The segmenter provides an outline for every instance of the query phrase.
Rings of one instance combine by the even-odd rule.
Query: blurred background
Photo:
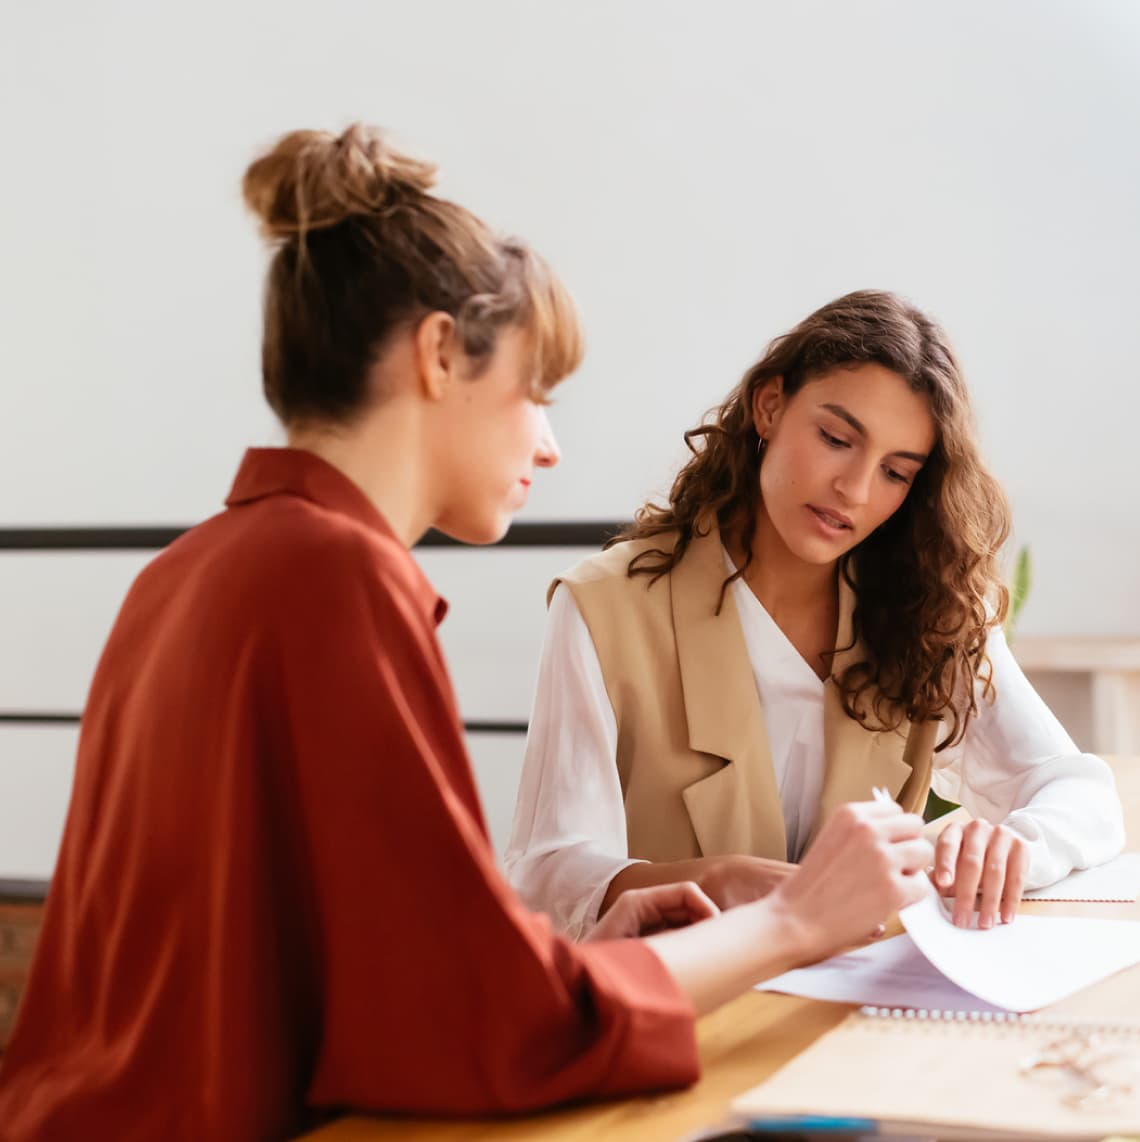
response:
[[[1132,0],[1017,0],[809,2],[626,0],[328,0],[319,6],[283,0],[185,4],[47,2],[5,5],[0,26],[0,392],[0,527],[8,538],[0,556],[0,879],[50,877],[67,800],[79,713],[97,656],[124,592],[151,552],[28,549],[26,528],[190,525],[219,509],[245,445],[281,439],[259,395],[260,290],[266,257],[239,199],[240,175],[259,150],[293,127],[340,128],[357,119],[390,127],[401,144],[441,164],[441,192],[535,244],[559,269],[580,302],[590,341],[585,366],[559,390],[552,417],[565,459],[536,482],[524,522],[626,520],[646,496],[663,493],[684,453],[681,434],[728,391],[769,341],[819,305],[855,287],[891,288],[915,300],[948,328],[971,382],[987,457],[1014,503],[1017,547],[1031,547],[1034,579],[1016,639],[1039,656],[1033,677],[1082,746],[1098,737],[1097,695],[1115,700],[1110,722],[1134,734],[1128,688],[1140,674],[1137,337],[1140,323],[1140,6]],[[497,844],[509,825],[541,639],[546,582],[585,548],[424,549],[423,564],[453,606],[443,630],[470,739]],[[1061,637],[1091,639],[1119,668],[1107,684],[1094,663],[1048,656]]]

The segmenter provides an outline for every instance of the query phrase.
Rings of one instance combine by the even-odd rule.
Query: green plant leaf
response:
[[[1007,641],[1012,642],[1018,618],[1027,600],[1032,584],[1032,565],[1029,545],[1023,545],[1018,552],[1010,585],[1010,606],[1004,626]]]

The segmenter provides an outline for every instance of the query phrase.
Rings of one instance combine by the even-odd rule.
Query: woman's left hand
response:
[[[969,926],[973,910],[978,906],[978,928],[991,928],[999,918],[1002,923],[1010,923],[1018,909],[1029,860],[1029,852],[1022,838],[1005,826],[991,824],[983,820],[972,820],[964,826],[953,822],[940,833],[936,846],[933,881],[941,896],[954,896],[953,923],[961,927]]]
[[[684,927],[690,924],[719,914],[719,907],[691,880],[627,890],[621,893],[586,937],[589,941],[633,938],[646,936],[666,929]]]

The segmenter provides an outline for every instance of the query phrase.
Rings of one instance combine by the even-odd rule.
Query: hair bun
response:
[[[326,131],[293,131],[283,136],[272,148],[248,167],[242,185],[244,201],[258,218],[264,236],[271,241],[283,241],[306,232],[333,226],[351,217],[376,214],[425,194],[434,184],[437,167],[393,149],[382,130],[355,123],[338,136]]]

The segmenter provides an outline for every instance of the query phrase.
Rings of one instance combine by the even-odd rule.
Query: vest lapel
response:
[[[825,770],[818,814],[812,832],[813,837],[834,808],[849,801],[870,800],[874,786],[883,786],[896,798],[908,783],[913,787],[924,779],[911,766],[920,759],[914,756],[931,736],[925,733],[911,733],[908,738],[909,723],[904,722],[897,731],[883,732],[868,728],[846,714],[834,678],[840,676],[848,666],[865,658],[865,651],[861,642],[852,643],[854,593],[841,574],[839,582],[839,618],[836,643],[837,650],[824,693],[824,734]],[[927,755],[925,779],[929,777],[930,760]]]
[[[786,840],[779,794],[772,766],[768,736],[740,622],[731,591],[726,596],[719,616],[715,612],[719,592],[727,573],[718,529],[713,521],[706,535],[694,538],[685,556],[670,574],[671,604],[690,748],[725,760],[723,768],[685,788],[682,796],[703,855],[742,853],[786,859]]]

